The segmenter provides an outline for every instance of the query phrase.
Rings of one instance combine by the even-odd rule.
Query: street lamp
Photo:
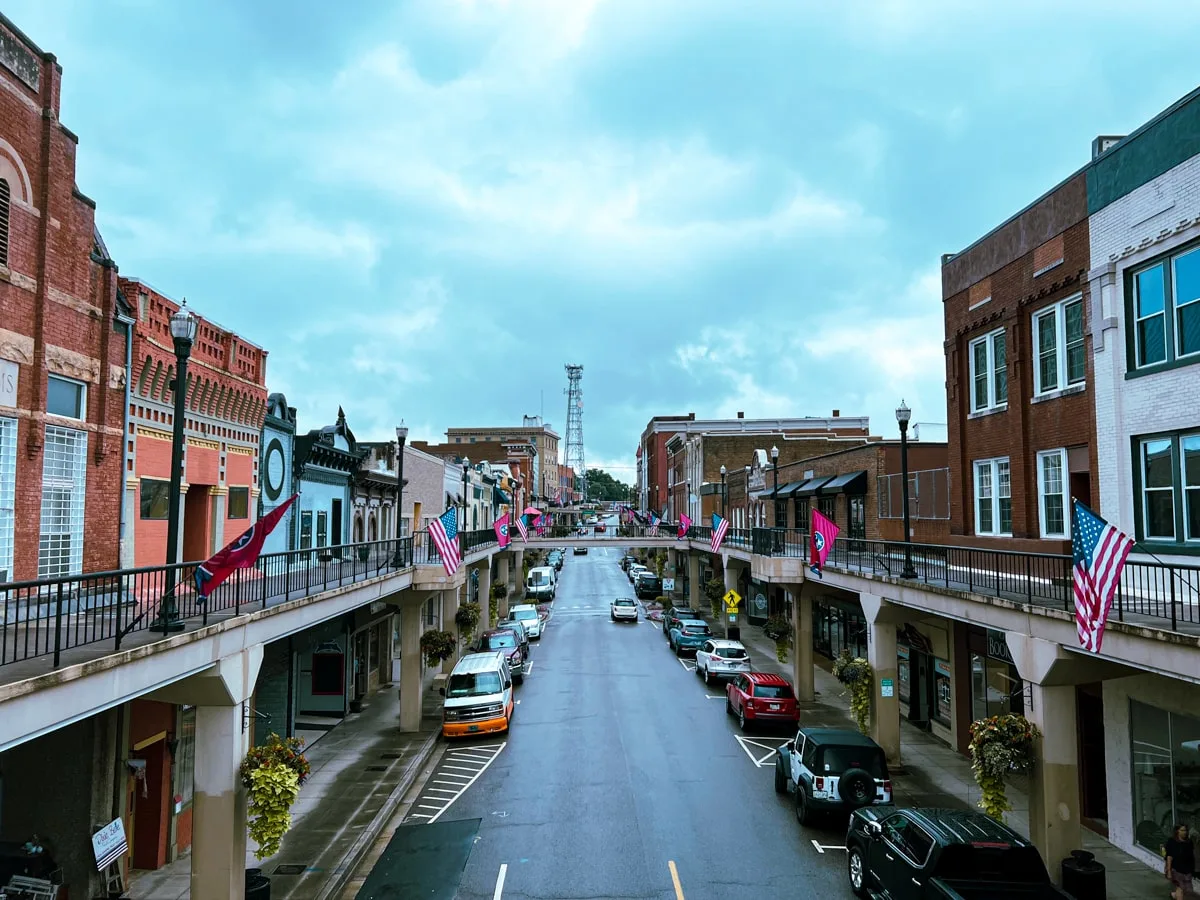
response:
[[[404,450],[409,430],[402,419],[400,425],[396,427],[397,448],[398,452],[397,467],[397,487],[395,520],[395,532],[396,546],[393,567],[398,568],[402,567],[402,557],[401,542],[403,535],[402,525],[404,474]]]
[[[773,519],[776,527],[780,527],[778,520],[778,502],[777,498],[778,492],[778,463],[779,451],[778,447],[773,445],[770,451],[772,461],[773,481]]]
[[[174,409],[166,555],[165,590],[158,617],[151,625],[153,630],[161,630],[163,634],[184,629],[184,623],[178,609],[175,593],[179,544],[180,510],[183,468],[187,390],[187,366],[198,325],[196,318],[186,309],[186,301],[170,319],[170,330],[177,362],[174,385]]]
[[[464,456],[462,461],[463,477],[463,510],[462,521],[459,526],[459,530],[463,531],[467,531],[467,502],[468,476],[470,464],[469,458]]]
[[[720,468],[721,482],[721,514],[723,519],[726,515],[726,487],[727,489],[726,478],[727,471],[726,467],[723,463]]]
[[[751,465],[744,465],[744,493],[745,515],[746,520],[743,524],[747,526],[750,524],[750,491],[749,486],[751,469]]]
[[[912,557],[909,500],[909,485],[907,435],[908,424],[911,418],[911,410],[902,399],[901,405],[896,409],[896,418],[899,425],[901,440],[902,488],[904,540],[905,544],[905,563],[901,578],[916,578],[917,574],[913,566]]]

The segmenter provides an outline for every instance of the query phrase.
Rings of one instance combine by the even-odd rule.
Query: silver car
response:
[[[696,651],[696,673],[709,685],[714,679],[729,678],[751,671],[750,658],[743,644],[737,641],[721,639],[709,639]]]
[[[610,614],[612,621],[630,621],[637,623],[639,619],[638,606],[636,601],[631,598],[617,598],[610,604]]]

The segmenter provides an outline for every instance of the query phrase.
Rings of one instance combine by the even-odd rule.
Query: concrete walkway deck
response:
[[[381,688],[365,700],[362,712],[349,715],[342,723],[322,736],[306,752],[313,770],[292,810],[293,824],[276,856],[257,861],[252,840],[247,853],[246,868],[257,868],[270,877],[273,900],[313,900],[330,896],[352,873],[359,859],[365,854],[437,747],[441,716],[441,698],[432,687],[433,672],[426,673],[423,702],[425,715],[420,733],[399,732],[399,693],[395,686]],[[158,870],[137,872],[126,895],[133,900],[181,900],[190,896],[191,859],[189,854]]]
[[[901,754],[904,772],[892,772],[895,803],[899,806],[924,807],[977,808],[981,793],[972,773],[970,760],[928,733],[902,719],[901,736]],[[1082,848],[1092,853],[1106,869],[1107,900],[1142,900],[1168,895],[1169,885],[1160,873],[1084,827],[1082,832]],[[816,701],[801,705],[804,724],[854,727],[849,709],[849,691],[830,673],[831,662],[816,654]],[[774,643],[763,634],[761,627],[744,625],[741,629],[741,641],[751,653],[753,666],[757,670],[781,674],[791,682],[791,662],[779,664]],[[1026,785],[1009,782],[1008,797],[1014,809],[1006,816],[1006,824],[1028,837],[1028,798]],[[1046,860],[1048,867],[1056,870],[1061,860]]]

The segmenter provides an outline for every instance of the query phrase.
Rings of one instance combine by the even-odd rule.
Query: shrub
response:
[[[449,632],[436,629],[430,629],[423,633],[420,639],[421,651],[427,666],[434,667],[439,665],[454,654],[457,642],[455,636]]]
[[[873,671],[867,661],[861,658],[852,658],[847,650],[843,650],[834,664],[833,673],[838,680],[849,687],[851,695],[851,710],[858,728],[864,734],[869,734],[869,717],[873,677]]]
[[[1006,774],[1025,774],[1031,770],[1035,761],[1035,743],[1039,733],[1038,729],[1024,717],[1016,714],[1004,714],[976,720],[970,727],[971,741],[969,745],[973,773],[982,793],[979,805],[987,815],[1002,822],[1004,814],[1012,808],[1007,799],[1004,780]]]

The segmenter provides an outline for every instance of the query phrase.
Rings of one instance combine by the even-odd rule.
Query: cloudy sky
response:
[[[583,363],[587,457],[629,481],[637,437],[650,415],[695,412],[698,416],[867,414],[876,433],[895,434],[893,408],[903,395],[920,422],[945,423],[939,257],[964,247],[1086,161],[1095,134],[1126,133],[1196,86],[1200,3],[1093,0],[857,0],[730,3],[726,0],[421,0],[414,2],[238,0],[6,0],[3,12],[64,66],[63,122],[79,135],[78,186],[97,201],[100,227],[123,273],[138,277],[270,350],[269,387],[286,393],[306,428],[328,423],[342,404],[359,438],[385,438],[403,416],[417,438],[439,440],[447,426],[505,424],[538,412],[565,433],[564,362]]]

